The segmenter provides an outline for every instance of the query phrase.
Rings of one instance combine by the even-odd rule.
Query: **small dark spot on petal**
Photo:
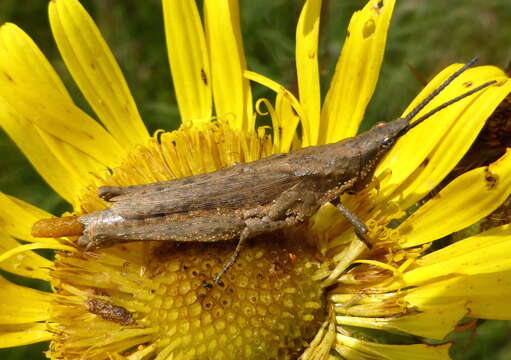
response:
[[[497,186],[498,182],[498,176],[490,171],[488,167],[486,167],[485,170],[485,176],[486,186],[488,190],[492,190],[493,189]]]
[[[204,69],[201,69],[201,78],[204,84],[207,85],[208,85],[208,78],[206,73]]]
[[[372,19],[370,19],[366,21],[363,27],[362,34],[365,40],[366,39],[370,37],[370,36],[374,34],[376,27],[375,21]]]
[[[9,81],[14,82],[13,78],[8,73],[4,71],[4,74]]]
[[[377,14],[380,14],[384,6],[384,1],[382,0],[378,1],[373,7],[373,8]]]

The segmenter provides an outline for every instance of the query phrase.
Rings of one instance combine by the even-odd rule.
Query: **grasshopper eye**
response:
[[[393,145],[394,141],[395,140],[391,137],[387,137],[383,139],[382,144],[385,147],[389,147]]]

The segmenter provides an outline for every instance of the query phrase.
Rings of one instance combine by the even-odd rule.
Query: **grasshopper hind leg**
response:
[[[249,219],[245,220],[246,225],[244,229],[241,231],[239,240],[235,249],[229,261],[225,263],[221,271],[213,278],[215,284],[219,285],[222,277],[236,262],[241,251],[244,247],[247,239],[254,237],[260,234],[271,232],[296,223],[294,219],[290,218],[278,221],[273,221],[268,218],[257,218],[253,219]]]
[[[215,284],[219,285],[221,281],[222,276],[226,273],[229,268],[234,265],[249,236],[249,232],[250,233],[246,227],[241,233],[241,234],[234,252],[233,253],[230,259],[227,263],[225,263],[221,271],[216,275],[215,276],[213,280],[214,280]]]

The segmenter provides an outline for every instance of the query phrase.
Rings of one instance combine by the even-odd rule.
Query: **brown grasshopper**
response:
[[[435,108],[412,123],[411,119],[459,75],[475,63],[474,59],[452,75],[406,116],[387,123],[379,124],[363,134],[331,144],[304,148],[288,153],[275,155],[250,163],[240,164],[211,173],[149,184],[124,187],[99,187],[99,196],[112,203],[110,208],[81,216],[41,220],[33,225],[33,235],[39,237],[80,236],[77,243],[88,249],[106,247],[120,242],[145,240],[187,242],[191,241],[212,242],[235,239],[239,239],[233,255],[214,279],[217,284],[221,277],[234,263],[246,240],[257,235],[297,224],[312,216],[324,203],[333,202],[354,228],[358,236],[369,247],[368,230],[364,223],[340,202],[340,195],[346,192],[357,192],[363,189],[371,179],[378,163],[400,137],[438,111],[494,83],[490,81],[471,90]]]

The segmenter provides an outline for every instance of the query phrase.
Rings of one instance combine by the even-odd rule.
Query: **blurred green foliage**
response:
[[[398,3],[393,18],[384,62],[377,90],[368,109],[364,128],[376,122],[396,118],[420,89],[425,81],[447,65],[456,62],[464,62],[476,55],[480,57],[480,64],[492,64],[505,68],[511,59],[511,3],[507,0],[428,0],[407,0]],[[179,114],[172,87],[165,46],[160,0],[81,0],[95,19],[121,65],[144,120],[150,129],[175,129],[179,122]],[[294,65],[294,30],[303,1],[283,0],[241,1],[241,17],[245,48],[250,69],[264,74],[295,90],[296,80]],[[30,202],[57,214],[69,208],[42,180],[7,136],[0,131],[0,168],[4,169],[0,174],[0,190]],[[91,113],[90,109],[66,70],[53,41],[46,14],[47,1],[35,0],[0,0],[0,22],[15,22],[32,36],[60,74],[79,105]],[[467,331],[453,335],[451,340],[457,340],[454,350],[456,359],[491,360],[511,359],[510,322],[486,321],[481,324],[476,332]],[[345,35],[347,24],[352,13],[364,5],[363,0],[324,0],[320,50],[323,93],[327,90],[329,80]],[[0,359],[42,359],[45,343],[8,350],[0,350]],[[256,89],[255,96],[271,96],[262,89]]]

